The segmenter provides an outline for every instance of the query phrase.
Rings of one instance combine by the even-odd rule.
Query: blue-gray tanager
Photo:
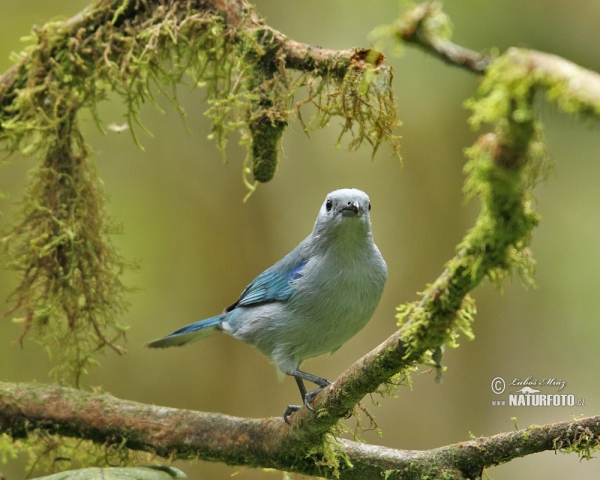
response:
[[[164,337],[148,343],[147,347],[160,348],[184,345],[218,331],[223,331],[255,347],[275,364],[281,377],[285,374],[295,377],[304,405],[312,411],[311,401],[319,391],[330,384],[329,380],[298,370],[305,360],[327,353],[333,353],[365,326],[379,303],[387,275],[387,266],[372,238],[370,218],[370,199],[364,192],[356,189],[340,189],[329,194],[322,205],[311,234],[286,256],[255,278],[245,289],[238,300],[218,315],[186,326]],[[289,423],[288,416],[302,407],[290,404],[284,412],[284,420]],[[307,393],[304,379],[316,384],[319,388]]]

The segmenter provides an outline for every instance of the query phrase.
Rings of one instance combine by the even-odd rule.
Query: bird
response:
[[[358,188],[335,190],[327,195],[320,208],[312,232],[287,255],[256,277],[243,291],[238,299],[220,314],[185,326],[163,337],[145,344],[151,348],[162,348],[185,345],[220,331],[246,342],[268,357],[277,368],[278,377],[282,379],[287,375],[295,378],[304,404],[309,410],[315,411],[311,404],[317,394],[332,383],[326,379],[300,370],[306,360],[327,353],[332,354],[364,327],[370,319],[379,303],[387,277],[387,265],[373,240],[370,217],[371,205],[369,196]],[[288,405],[283,414],[284,421],[290,425],[290,415],[301,409],[302,405]],[[317,388],[308,393],[304,380],[316,384]]]

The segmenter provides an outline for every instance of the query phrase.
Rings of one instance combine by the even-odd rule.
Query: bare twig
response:
[[[476,74],[482,74],[490,63],[494,60],[493,56],[483,54],[458,45],[443,37],[434,29],[428,28],[427,23],[430,18],[442,15],[441,6],[438,2],[423,2],[404,14],[395,34],[399,39],[419,46],[428,52],[441,59],[447,64],[464,68]]]

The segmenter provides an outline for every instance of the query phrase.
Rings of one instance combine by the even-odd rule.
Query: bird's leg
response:
[[[320,377],[298,370],[293,370],[289,375],[293,376],[297,379],[303,379],[311,382],[317,385],[322,388],[329,386],[331,382],[324,378]]]
[[[331,383],[327,379],[320,377],[298,370],[295,370],[290,373],[295,377],[298,384],[303,400],[304,405],[311,411],[315,411],[311,404],[315,396],[325,387],[329,386]],[[303,379],[312,382],[320,387],[307,393],[306,389],[303,382]]]
[[[288,417],[291,414],[301,409],[303,407],[300,405],[288,405],[283,415],[284,421],[289,424],[290,424]],[[307,394],[307,391],[302,378],[298,377],[294,377],[297,383],[302,398],[303,403]]]
[[[307,393],[307,390],[304,383],[302,378],[298,377],[294,377],[298,386],[302,399],[303,403],[304,401],[304,399]]]
[[[302,398],[302,403],[312,412],[316,411],[311,404],[316,395],[324,388],[331,384],[331,382],[325,378],[318,377],[309,373],[303,372],[300,370],[294,370],[288,374],[291,375],[295,378],[298,385],[298,389]],[[288,425],[290,422],[288,418],[292,413],[296,412],[303,407],[300,405],[288,405],[283,414],[283,418]],[[304,384],[304,380],[307,380],[319,386],[320,387],[307,393],[306,388]]]
[[[327,379],[320,377],[298,370],[294,370],[288,374],[294,376],[298,386],[304,405],[311,411],[316,411],[311,405],[313,399],[323,388],[331,384]],[[301,409],[301,405],[288,405],[283,416],[286,423],[290,424],[288,417],[291,414]],[[307,390],[304,383],[304,379],[320,386],[316,389],[307,393]]]

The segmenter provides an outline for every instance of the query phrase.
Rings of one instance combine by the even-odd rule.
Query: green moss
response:
[[[270,181],[274,176],[278,163],[280,144],[283,133],[287,125],[286,121],[271,120],[267,115],[263,115],[250,123],[250,134],[252,138],[252,157],[253,163],[252,172],[254,177],[257,181],[262,183]]]
[[[281,52],[281,46],[270,30],[264,29],[258,29],[245,43],[244,61],[248,66],[248,91],[251,95],[247,111],[249,133],[251,138],[252,160],[252,172],[255,180],[262,183],[270,181],[274,176],[278,162],[281,139],[287,124],[290,96],[287,83],[287,74]]]
[[[369,58],[370,50],[357,52],[357,56],[371,65],[365,69],[354,66],[350,67],[340,83],[336,77],[326,76],[321,78],[309,77],[306,82],[308,97],[297,105],[298,110],[305,103],[313,103],[317,109],[317,114],[311,122],[305,123],[301,120],[306,130],[313,128],[321,128],[329,124],[334,117],[342,118],[342,128],[337,140],[338,148],[347,134],[352,138],[347,147],[351,150],[355,150],[366,144],[371,147],[373,157],[384,141],[388,141],[394,154],[400,158],[399,136],[395,133],[401,124],[397,116],[397,110],[392,90],[393,70],[381,63],[383,57],[380,53],[375,60]]]
[[[600,438],[588,429],[579,428],[577,432],[575,440],[567,446],[560,444],[555,440],[554,447],[565,453],[576,453],[580,459],[593,460],[595,452],[600,451]]]
[[[474,300],[465,294],[458,308],[454,307],[452,298],[448,297],[449,304],[442,302],[429,303],[421,302],[423,304],[413,303],[401,305],[397,310],[398,325],[402,328],[402,340],[405,346],[405,358],[419,358],[419,363],[424,363],[439,368],[443,368],[440,363],[441,355],[440,346],[447,345],[453,348],[458,347],[458,339],[461,332],[469,339],[474,338],[471,325],[476,310]]]
[[[469,121],[474,128],[479,128],[483,123],[496,124],[500,122],[506,123],[512,121],[521,124],[532,121],[534,116],[532,100],[534,96],[534,87],[536,83],[536,79],[525,65],[513,63],[508,56],[502,56],[494,61],[486,70],[484,79],[479,88],[480,98],[468,100],[465,105],[473,112]]]
[[[598,117],[600,113],[600,101],[592,95],[584,88],[580,88],[572,79],[579,78],[579,82],[585,82],[590,72],[561,58],[517,48],[512,48],[495,60],[486,70],[484,80],[478,89],[482,98],[469,100],[466,105],[473,111],[471,123],[475,128],[484,123],[494,124],[502,118],[510,119],[522,124],[535,118],[533,99],[537,94],[543,95],[548,101],[556,103],[559,108],[568,114],[577,114],[583,117]]]
[[[449,16],[443,11],[441,2],[425,2],[418,4],[409,0],[403,0],[402,5],[404,12],[396,21],[393,27],[392,32],[402,31],[409,27],[420,35],[425,35],[442,40],[451,40],[453,33],[453,25]]]
[[[352,462],[351,462],[342,445],[331,435],[324,436],[324,442],[309,449],[305,457],[312,459],[319,468],[323,468],[329,471],[329,474],[336,478],[340,478],[341,469],[353,468]]]
[[[482,204],[482,212],[475,226],[461,246],[481,245],[477,267],[486,270],[486,277],[498,286],[515,268],[524,284],[532,286],[535,263],[528,247],[532,230],[539,222],[539,217],[533,210],[535,202],[531,193],[534,186],[546,177],[551,168],[543,138],[542,129],[534,110],[535,94],[539,87],[538,74],[532,72],[523,64],[514,62],[509,55],[498,58],[486,71],[486,76],[480,87],[481,98],[465,103],[473,112],[470,122],[476,128],[484,122],[494,125],[496,133],[492,143],[484,139],[466,151],[468,159],[465,170],[468,176],[465,188],[467,198],[480,197]],[[495,252],[493,256],[487,256],[495,264],[491,266],[482,259],[487,251]],[[500,158],[495,158],[501,150]],[[506,248],[496,248],[505,244]]]
[[[484,122],[492,125],[493,133],[482,135],[477,143],[467,150],[465,193],[468,199],[476,197],[481,201],[481,211],[474,226],[457,246],[457,255],[446,264],[444,273],[426,290],[420,302],[399,306],[397,317],[402,330],[402,340],[405,347],[405,359],[419,363],[440,363],[432,358],[434,354],[439,357],[439,346],[446,344],[455,348],[459,332],[472,339],[471,325],[475,311],[475,303],[467,294],[486,279],[500,288],[504,279],[516,271],[526,286],[532,285],[535,263],[528,247],[533,229],[539,222],[539,216],[535,213],[532,189],[548,172],[548,162],[540,126],[534,111],[536,80],[528,76],[524,66],[501,59],[488,69],[480,90],[483,97],[467,102],[473,113],[470,123],[477,128]]]
[[[124,351],[117,341],[125,335],[126,327],[118,322],[117,318],[127,306],[124,296],[128,290],[118,278],[127,265],[114,249],[109,236],[120,231],[107,215],[103,205],[104,197],[93,160],[77,129],[75,121],[72,117],[56,133],[54,144],[49,146],[42,165],[32,172],[32,183],[27,194],[22,201],[18,221],[8,229],[3,239],[8,259],[8,267],[20,272],[20,281],[10,298],[12,302],[11,315],[22,315],[17,319],[25,325],[21,340],[32,330],[39,342],[57,362],[52,374],[57,381],[71,381],[77,385],[81,376],[95,362],[93,355],[107,346],[119,353]]]
[[[0,92],[0,138],[10,150],[30,154],[43,152],[52,139],[47,135],[65,113],[89,107],[100,125],[95,106],[107,97],[107,91],[118,92],[126,106],[125,115],[138,146],[137,129],[143,127],[139,119],[140,106],[147,100],[156,106],[151,87],[156,86],[184,116],[177,100],[175,86],[191,78],[192,86],[204,87],[209,105],[207,115],[213,122],[213,136],[224,153],[228,134],[234,131],[241,132],[241,140],[256,161],[254,172],[262,182],[272,177],[278,156],[278,146],[289,116],[298,113],[301,106],[309,102],[318,105],[317,119],[309,124],[314,128],[324,127],[333,116],[342,116],[344,123],[340,137],[351,134],[350,148],[354,149],[365,143],[370,144],[374,154],[384,140],[390,141],[394,152],[400,151],[395,131],[399,125],[391,84],[391,68],[381,65],[383,56],[374,50],[358,51],[354,63],[349,64],[347,58],[334,59],[325,67],[310,61],[310,56],[299,66],[307,72],[295,76],[285,69],[281,41],[268,27],[245,30],[243,18],[239,30],[233,32],[217,12],[194,10],[194,2],[179,2],[150,9],[143,4],[102,2],[80,19],[81,28],[67,28],[60,22],[48,24],[36,30],[31,39],[34,43],[20,60],[14,87],[6,94]],[[296,103],[293,96],[303,87],[307,87],[308,97]],[[348,73],[340,77],[340,70]]]
[[[0,463],[5,464],[10,460],[16,458],[19,452],[19,446],[12,437],[6,434],[0,434]]]

